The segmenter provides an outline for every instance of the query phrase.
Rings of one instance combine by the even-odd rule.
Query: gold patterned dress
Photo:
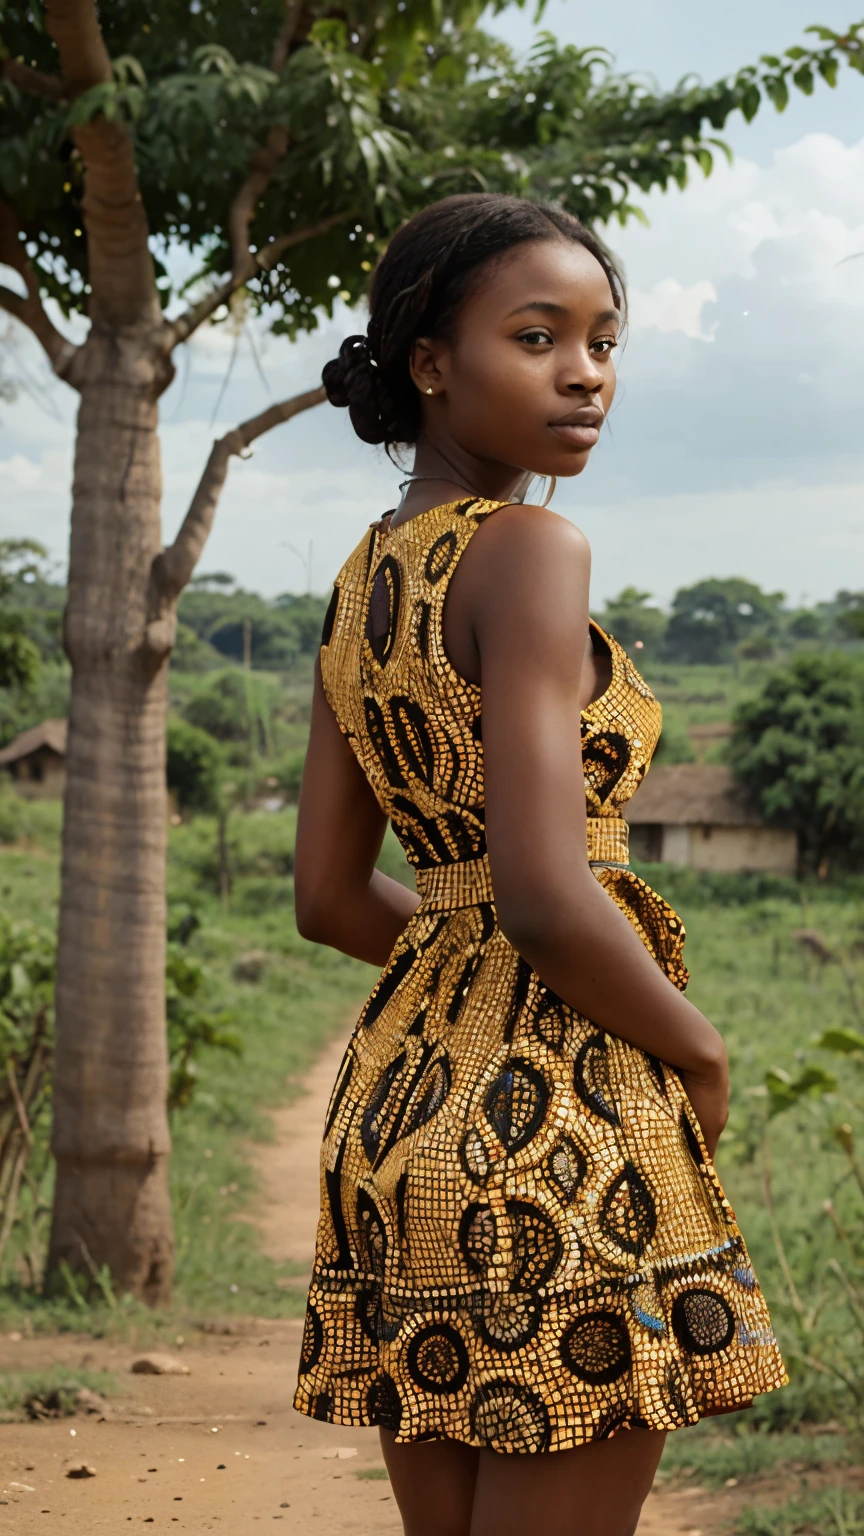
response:
[[[704,1147],[698,1125],[675,1071],[584,1018],[544,985],[499,929],[485,844],[481,690],[454,671],[443,645],[442,619],[448,584],[472,535],[501,504],[474,499],[433,508],[390,531],[386,518],[367,535],[338,576],[325,625],[321,655],[324,691],[414,869],[421,903],[399,940],[355,1027],[328,1108],[321,1164],[321,1213],[295,1405],[304,1414],[345,1425],[386,1426],[403,1442],[444,1437],[500,1452],[536,1452],[574,1447],[633,1425],[670,1430],[745,1403],[786,1381],[768,1313],[732,1211]],[[683,926],[671,908],[628,868],[625,806],[648,767],[661,727],[660,707],[620,646],[594,626],[595,645],[609,647],[613,681],[581,718],[589,857],[596,876],[674,984],[684,988]]]

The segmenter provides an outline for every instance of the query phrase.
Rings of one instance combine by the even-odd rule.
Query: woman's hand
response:
[[[728,1062],[724,1053],[722,1059],[710,1068],[699,1071],[679,1071],[679,1077],[701,1128],[703,1138],[710,1157],[714,1159],[720,1137],[728,1119],[729,1107],[729,1077]]]

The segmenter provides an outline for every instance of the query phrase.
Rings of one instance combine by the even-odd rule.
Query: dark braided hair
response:
[[[368,334],[347,337],[337,357],[324,366],[322,377],[330,403],[348,408],[354,431],[369,444],[415,444],[421,425],[420,396],[408,370],[415,342],[422,336],[447,338],[459,308],[470,292],[482,267],[521,244],[561,239],[581,244],[595,257],[607,275],[617,309],[625,309],[624,281],[601,241],[574,216],[556,206],[498,193],[472,193],[451,196],[427,207],[406,223],[393,237],[377,265],[370,284]]]

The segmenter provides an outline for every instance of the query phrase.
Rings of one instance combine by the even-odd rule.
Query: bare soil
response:
[[[252,1319],[203,1329],[176,1346],[189,1376],[132,1375],[131,1362],[142,1353],[127,1344],[71,1335],[58,1338],[0,1338],[0,1371],[44,1371],[54,1364],[115,1372],[123,1388],[106,1415],[0,1426],[0,1530],[11,1535],[112,1532],[150,1522],[161,1532],[219,1532],[249,1536],[253,1527],[284,1520],[283,1531],[326,1536],[398,1536],[402,1526],[384,1472],[376,1433],[320,1424],[295,1414],[291,1405],[303,1323]],[[262,1200],[255,1214],[266,1252],[276,1259],[311,1265],[318,1202],[317,1149],[327,1101],[344,1045],[339,1041],[322,1054],[297,1101],[276,1113],[276,1142],[253,1151],[262,1182]],[[657,1490],[649,1497],[638,1536],[721,1536],[742,1503],[752,1501],[753,1487],[713,1493],[689,1486],[681,1491]],[[781,1477],[760,1485],[760,1496],[774,1503],[788,1492]],[[96,1476],[69,1478],[69,1467],[86,1463]]]

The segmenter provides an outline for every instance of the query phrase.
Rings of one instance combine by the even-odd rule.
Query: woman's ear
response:
[[[438,362],[438,349],[434,341],[428,338],[417,338],[408,364],[411,378],[422,395],[435,395],[440,393],[443,387],[443,381]]]

